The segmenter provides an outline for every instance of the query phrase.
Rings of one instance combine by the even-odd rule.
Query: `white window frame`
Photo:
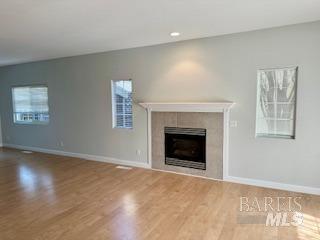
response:
[[[131,104],[132,112],[131,117],[132,115],[132,124],[130,127],[122,126],[118,126],[117,124],[117,120],[116,107],[117,103],[115,101],[114,88],[114,84],[115,82],[124,81],[130,81],[131,83],[131,94],[133,91],[133,84],[132,79],[115,79],[111,80],[111,93],[112,111],[112,127],[115,129],[125,129],[132,130],[133,128],[133,100]]]
[[[43,84],[31,84],[27,85],[21,85],[13,86],[11,87],[12,103],[12,110],[13,122],[14,124],[23,125],[48,125],[50,121],[50,117],[49,100],[49,89],[47,85]],[[23,87],[36,88],[40,87],[47,88],[47,103],[48,111],[47,113],[49,117],[47,121],[22,121],[16,120],[16,115],[15,117],[16,111],[15,113],[16,106],[15,108],[14,89],[17,88],[25,88]],[[33,113],[25,113],[26,115],[25,117],[29,119],[34,117],[30,115]]]
[[[256,125],[255,134],[256,138],[269,138],[296,139],[296,129],[297,99],[297,91],[298,71],[298,67],[296,66],[294,67],[279,68],[267,69],[262,69],[258,70],[258,77],[257,92],[256,113]],[[259,128],[258,127],[259,116],[258,115],[258,110],[260,103],[260,99],[259,72],[263,72],[276,71],[279,70],[291,70],[295,71],[295,80],[294,93],[293,110],[293,114],[292,119],[283,119],[279,118],[276,116],[269,119],[274,120],[274,126],[275,130],[277,125],[279,121],[283,120],[288,121],[292,121],[292,134],[285,134],[285,135],[277,133],[267,132],[261,133]],[[277,111],[277,105],[280,104],[286,104],[286,102],[280,102],[276,99],[275,98],[274,107],[276,113]]]

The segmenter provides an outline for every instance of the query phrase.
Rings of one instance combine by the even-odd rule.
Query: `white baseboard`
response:
[[[309,194],[320,195],[320,188],[309,187],[305,186],[294,185],[269,181],[260,180],[256,179],[243,178],[241,177],[227,176],[224,180],[224,181],[236,183],[241,184],[256,186],[261,187],[276,189],[288,191],[293,192],[305,193]]]
[[[15,149],[32,151],[37,152],[45,153],[63,156],[79,158],[87,160],[97,161],[102,162],[115,164],[119,165],[123,165],[142,168],[150,168],[150,166],[146,163],[137,162],[125,160],[121,160],[116,158],[101,156],[85,154],[78,153],[68,152],[58,150],[44,149],[46,148],[31,147],[19,145],[11,144],[4,144],[5,147],[13,148]]]
[[[8,144],[4,143],[3,146],[6,147],[37,152],[39,152],[57,155],[64,156],[79,158],[87,160],[97,161],[102,162],[135,167],[144,168],[150,169],[150,165],[147,163],[143,163],[117,159],[115,158],[100,156],[77,153],[54,150],[47,149],[35,147],[30,147],[12,144]],[[269,181],[254,179],[231,176],[225,176],[223,181],[255,186],[289,191],[294,192],[306,193],[309,194],[320,195],[320,188],[309,187],[305,186],[294,185]],[[151,169],[157,171],[170,172],[170,171],[159,170],[157,169]],[[188,174],[180,174],[183,175],[190,175]],[[219,180],[217,179],[211,179],[214,180]],[[171,173],[176,173],[175,171]],[[193,174],[189,176],[194,176]],[[201,178],[206,178],[205,176]]]

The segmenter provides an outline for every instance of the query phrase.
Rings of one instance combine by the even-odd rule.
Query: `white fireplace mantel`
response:
[[[223,112],[231,108],[234,104],[233,102],[202,102],[196,103],[192,102],[188,103],[178,103],[170,102],[166,103],[152,102],[142,102],[144,103],[139,103],[140,105],[150,111],[167,112]]]
[[[152,136],[151,132],[152,130],[151,122],[151,118],[152,112],[219,112],[223,113],[224,117],[224,122],[223,129],[224,127],[223,140],[223,180],[229,176],[228,172],[229,140],[229,114],[230,110],[235,103],[233,102],[201,102],[197,103],[193,102],[186,102],[182,103],[170,102],[165,103],[155,102],[143,102],[139,104],[147,110],[148,116],[148,164],[151,169],[152,165]]]

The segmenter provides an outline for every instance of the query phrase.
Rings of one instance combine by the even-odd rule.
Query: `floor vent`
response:
[[[127,170],[131,170],[132,168],[131,167],[123,166],[118,166],[115,168],[120,169]]]

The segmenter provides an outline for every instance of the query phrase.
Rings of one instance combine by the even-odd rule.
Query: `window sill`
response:
[[[38,125],[42,126],[49,125],[49,122],[14,122],[15,125]]]
[[[268,134],[256,134],[256,138],[268,138],[283,139],[289,139],[294,140],[295,138],[295,136],[285,135]]]
[[[118,127],[114,126],[113,129],[117,129],[128,130],[133,130],[133,127]]]

